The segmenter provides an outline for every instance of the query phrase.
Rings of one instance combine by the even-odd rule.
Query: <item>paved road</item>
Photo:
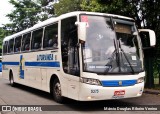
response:
[[[105,106],[106,107],[128,106],[139,105],[160,105],[160,96],[158,95],[147,94],[143,94],[143,96],[139,98],[126,99],[120,100],[110,100],[106,101],[86,102],[79,102],[71,100],[67,100],[66,105],[65,103],[62,107],[65,109],[71,110],[66,112],[64,111],[53,111],[45,112],[45,113],[50,114],[56,113],[60,114],[67,113],[77,114],[88,113],[96,113],[94,114],[101,113],[105,113],[110,114],[114,113],[119,114],[133,114],[138,113],[151,114],[149,113],[159,114],[160,112],[160,111],[139,111],[115,111],[107,111],[107,112],[103,110]],[[19,85],[15,87],[11,87],[8,80],[1,78],[1,73],[0,76],[0,105],[53,105],[57,106],[61,105],[52,100],[52,98],[48,93],[38,90],[31,88],[25,86]],[[25,114],[29,112],[21,112],[14,111],[16,112],[0,112],[0,114]],[[28,113],[31,114],[35,114],[35,112],[30,112]],[[42,111],[41,114],[45,114]]]

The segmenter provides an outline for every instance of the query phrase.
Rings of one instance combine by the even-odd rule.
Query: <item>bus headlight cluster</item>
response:
[[[144,82],[144,77],[140,77],[139,79],[138,77],[137,84],[140,83]]]
[[[101,86],[101,82],[100,81],[96,79],[88,78],[81,77],[80,80],[80,82],[92,85],[97,85]]]

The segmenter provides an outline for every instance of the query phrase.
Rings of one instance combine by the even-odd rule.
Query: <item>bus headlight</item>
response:
[[[140,83],[144,82],[144,77],[140,77],[139,79],[138,77],[137,84]]]
[[[92,85],[97,85],[101,86],[101,82],[97,79],[87,78],[81,77],[80,80],[80,82]]]

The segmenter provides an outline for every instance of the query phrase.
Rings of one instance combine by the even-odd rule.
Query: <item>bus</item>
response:
[[[154,47],[156,42],[154,31],[147,29],[137,29],[134,19],[128,17],[117,15],[103,13],[91,12],[77,11],[61,15],[61,16],[49,19],[43,22],[38,23],[32,27],[7,37],[3,41],[2,73],[3,77],[9,80],[11,85],[13,86],[17,83],[51,93],[56,102],[63,102],[65,97],[79,101],[91,101],[113,99],[117,99],[137,97],[141,96],[144,89],[145,78],[143,49],[148,43],[148,47]],[[139,36],[143,33],[143,38]]]

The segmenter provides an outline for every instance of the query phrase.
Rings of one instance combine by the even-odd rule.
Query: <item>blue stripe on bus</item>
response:
[[[19,65],[19,62],[2,62],[2,65]]]
[[[25,66],[34,66],[47,67],[60,67],[60,63],[58,62],[25,62]],[[19,62],[2,62],[3,65],[19,65]]]
[[[137,80],[107,80],[109,81],[101,81],[102,85],[105,87],[116,87],[129,86],[135,85],[137,82]],[[123,83],[119,84],[120,81],[121,81]]]
[[[25,62],[25,66],[35,66],[48,67],[60,67],[60,63],[58,62]]]

